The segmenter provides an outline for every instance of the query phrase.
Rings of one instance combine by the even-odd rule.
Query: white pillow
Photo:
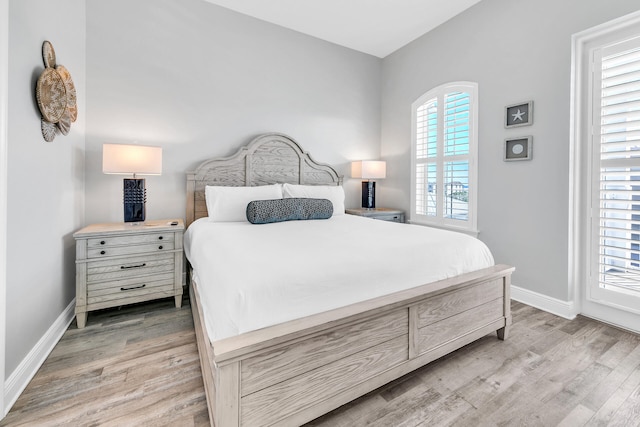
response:
[[[345,213],[345,195],[343,187],[339,185],[334,186],[318,185],[294,185],[286,183],[283,186],[283,192],[284,198],[304,198],[327,199],[331,201],[333,205],[333,215],[341,215]]]
[[[283,199],[282,184],[269,185],[249,187],[206,186],[205,191],[206,204],[209,218],[216,222],[236,222],[247,221],[246,212],[247,205],[254,200]]]

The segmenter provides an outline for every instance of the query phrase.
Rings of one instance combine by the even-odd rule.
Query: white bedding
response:
[[[394,223],[341,214],[326,220],[294,221],[256,225],[246,222],[231,222],[217,223],[203,217],[190,225],[185,235],[185,252],[194,270],[209,338],[213,341],[409,288],[491,266],[495,263],[485,243],[467,235],[421,226]]]

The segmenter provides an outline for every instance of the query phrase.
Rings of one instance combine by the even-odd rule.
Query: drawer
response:
[[[463,336],[504,317],[504,298],[499,298],[478,306],[418,329],[417,339],[417,343],[418,354],[422,354]]]
[[[240,410],[241,426],[277,425],[282,419],[306,408],[313,404],[327,400],[340,393],[356,386],[399,365],[408,360],[408,335],[406,334],[340,359],[311,371],[279,383],[241,398]]]
[[[389,314],[373,319],[346,326],[331,332],[305,339],[283,347],[276,347],[271,351],[242,361],[241,369],[242,395],[247,395],[291,378],[308,372],[363,350],[385,342],[397,337],[408,334],[408,312],[406,308],[401,308]],[[326,342],[333,344],[328,349]]]
[[[377,215],[372,217],[372,218],[380,220],[395,222],[404,222],[404,215],[398,214],[390,214],[388,215]]]
[[[499,279],[460,289],[455,291],[442,294],[428,299],[417,306],[418,316],[418,328],[422,328],[429,325],[464,312],[480,305],[484,304],[502,297],[504,286],[501,279]]]
[[[158,273],[163,273],[174,272],[175,264],[175,257],[173,253],[161,253],[157,255],[151,255],[101,260],[88,262],[87,265],[87,283],[93,283],[118,280],[133,277],[145,276]]]
[[[132,298],[152,294],[165,293],[168,295],[174,295],[174,275],[170,272],[169,274],[149,276],[144,278],[133,278],[125,280],[104,283],[100,284],[88,285],[87,290],[87,304],[95,304],[122,299]]]
[[[94,248],[101,248],[113,246],[122,246],[135,245],[149,243],[153,243],[174,242],[174,233],[148,233],[144,234],[140,234],[116,236],[106,236],[95,238],[91,238],[87,239],[87,245],[89,249]]]
[[[92,259],[113,256],[128,255],[146,253],[159,253],[163,251],[170,251],[174,249],[175,245],[173,241],[162,241],[157,243],[133,244],[129,246],[109,246],[93,248],[88,249],[87,254],[88,259]]]

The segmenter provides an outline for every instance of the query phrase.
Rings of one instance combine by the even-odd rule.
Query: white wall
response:
[[[86,222],[122,221],[122,177],[101,174],[101,152],[103,142],[161,145],[164,151],[163,175],[159,177],[147,177],[147,219],[185,217],[185,171],[193,169],[205,158],[230,155],[258,134],[266,132],[282,132],[294,138],[319,161],[334,164],[348,178],[350,160],[378,158],[380,153],[380,59],[341,47],[198,0],[116,0],[87,2],[87,80]],[[347,206],[358,206],[360,193],[359,181],[346,179]]]
[[[478,224],[481,239],[487,243],[498,262],[514,265],[517,269],[513,277],[514,285],[563,301],[569,299],[568,276],[569,139],[571,58],[571,34],[639,9],[638,0],[483,0],[468,10],[384,59],[382,82],[382,156],[388,160],[388,177],[380,188],[380,198],[389,204],[409,209],[409,196],[406,190],[410,187],[411,103],[430,89],[448,81],[468,80],[479,82],[479,201]],[[505,137],[533,135],[533,161],[502,162],[502,150]],[[504,130],[504,107],[510,104],[534,100],[534,125]]]
[[[69,305],[75,296],[75,248],[72,233],[84,223],[84,183],[85,95],[85,2],[81,0],[9,0],[9,52],[8,173],[7,251],[6,376],[11,375]],[[43,40],[52,41],[59,62],[71,72],[78,94],[79,115],[68,136],[59,136],[50,144],[43,140],[40,129],[40,115],[35,99],[36,80],[44,68],[41,52]]]

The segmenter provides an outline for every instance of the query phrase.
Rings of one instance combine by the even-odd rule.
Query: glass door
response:
[[[592,49],[592,100],[590,204],[591,213],[589,282],[587,288],[587,300],[640,314],[640,35],[629,39]]]

